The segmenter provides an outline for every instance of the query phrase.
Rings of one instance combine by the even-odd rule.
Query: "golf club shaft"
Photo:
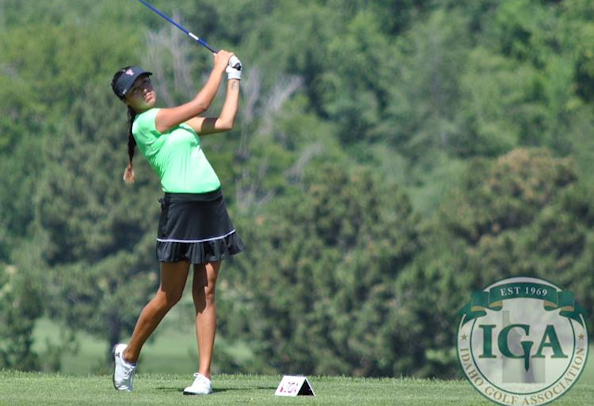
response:
[[[202,45],[210,51],[216,54],[218,51],[210,46],[204,41],[194,34],[182,26],[181,25],[164,14],[156,8],[147,2],[143,0],[137,0],[165,19],[182,31],[197,42]]]

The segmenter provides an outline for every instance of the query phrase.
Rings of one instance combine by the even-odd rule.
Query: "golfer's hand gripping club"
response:
[[[227,69],[226,67],[226,72],[228,76],[228,79],[236,79],[240,80],[241,79],[242,67],[241,61],[234,55],[230,58],[228,65]]]

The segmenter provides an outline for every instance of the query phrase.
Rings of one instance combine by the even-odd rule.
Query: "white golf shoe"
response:
[[[210,379],[203,375],[195,372],[194,377],[194,381],[192,385],[184,389],[184,395],[207,395],[212,393],[212,384]]]
[[[116,344],[113,350],[115,367],[114,368],[113,382],[116,390],[123,391],[127,391],[131,392],[133,389],[133,382],[136,368],[136,364],[131,364],[124,360],[123,353],[127,346],[126,344]]]

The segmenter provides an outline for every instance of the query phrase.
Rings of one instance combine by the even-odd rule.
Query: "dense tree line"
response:
[[[225,372],[286,372],[375,376],[409,375],[451,377],[457,372],[454,344],[456,313],[472,291],[511,275],[540,276],[573,291],[594,320],[594,213],[592,185],[594,82],[594,6],[589,0],[444,0],[312,0],[297,2],[236,0],[152,1],[218,47],[234,50],[245,63],[240,118],[233,132],[204,140],[206,153],[221,178],[232,216],[249,250],[225,264],[218,297],[221,315],[220,333],[228,342],[249,348],[249,355],[237,359],[226,347],[217,348],[218,367]],[[26,370],[59,368],[59,354],[79,331],[87,331],[109,346],[128,336],[139,310],[158,283],[153,249],[160,192],[157,178],[143,160],[138,159],[137,184],[127,188],[120,179],[126,163],[126,110],[108,88],[113,72],[124,65],[139,64],[152,71],[162,105],[184,102],[199,89],[211,64],[210,55],[135,1],[54,0],[49,2],[0,0],[0,239],[0,366]],[[64,342],[44,356],[32,352],[32,329],[40,317],[49,317],[64,326]]]

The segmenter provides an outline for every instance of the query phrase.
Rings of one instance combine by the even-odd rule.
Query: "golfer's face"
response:
[[[155,104],[157,99],[156,92],[155,92],[150,79],[148,75],[144,75],[137,78],[129,92],[127,93],[126,98],[127,103],[137,111],[141,110],[145,110],[148,108],[152,108]]]

